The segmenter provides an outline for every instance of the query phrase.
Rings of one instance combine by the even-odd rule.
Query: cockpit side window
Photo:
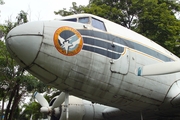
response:
[[[106,30],[105,26],[103,22],[97,19],[93,18],[92,19],[92,26],[96,28],[101,30],[106,31]]]
[[[61,21],[68,21],[77,22],[77,18],[72,18],[68,19],[64,19]]]
[[[80,23],[84,23],[88,24],[89,22],[89,17],[80,17],[79,20]]]

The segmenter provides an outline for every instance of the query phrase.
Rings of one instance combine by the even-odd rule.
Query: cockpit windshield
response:
[[[86,23],[86,24],[90,23],[89,17],[80,17],[79,20],[80,23]]]
[[[93,17],[81,17],[77,18],[72,18],[66,19],[62,19],[62,21],[66,21],[77,22],[85,24],[90,24],[93,25],[91,26],[100,30],[106,31],[106,28],[103,21],[100,20]]]
[[[77,22],[77,18],[72,18],[68,19],[62,19],[62,21],[68,21]]]
[[[93,18],[92,19],[92,26],[96,28],[101,30],[106,31],[106,29],[104,24],[105,23],[97,19]]]

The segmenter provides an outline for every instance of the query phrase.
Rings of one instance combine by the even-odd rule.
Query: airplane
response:
[[[60,95],[56,98],[52,104],[48,105],[47,101],[39,93],[35,93],[35,97],[42,106],[41,111],[49,113],[50,120],[54,110],[63,106],[66,118],[62,118],[61,112],[57,112],[59,115],[58,120],[73,120],[77,118],[76,120],[97,120],[93,117],[96,113],[101,117],[96,119],[104,120],[175,120],[180,118],[180,66],[179,68],[180,59],[175,55],[151,40],[135,32],[101,17],[85,13],[67,16],[60,19],[47,21],[36,21],[23,24],[14,28],[8,33],[6,41],[7,49],[20,66],[46,84],[58,89],[62,91]],[[98,106],[100,111],[87,112],[86,110],[91,108],[93,106]],[[76,110],[76,105],[71,105],[75,102],[70,96],[77,96],[77,108]],[[86,103],[80,102],[84,100],[92,101],[91,105],[89,101],[89,108]],[[77,113],[77,110],[84,111],[83,113]],[[74,106],[72,110],[68,109],[72,106]],[[78,109],[78,105],[83,106]],[[97,103],[97,105],[92,104]]]

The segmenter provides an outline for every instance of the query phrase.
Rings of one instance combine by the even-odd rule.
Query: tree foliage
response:
[[[0,0],[0,5],[3,5],[4,3],[4,1],[2,0]]]
[[[180,20],[178,20],[176,15],[180,12],[180,2],[177,0],[172,0],[174,1],[168,0],[89,0],[89,4],[86,6],[78,6],[74,3],[73,2],[73,7],[71,7],[69,11],[66,11],[66,9],[60,10],[57,12],[55,12],[55,14],[59,14],[63,16],[70,15],[76,13],[89,13],[100,16],[123,26],[133,30],[145,36],[161,45],[177,55],[180,56],[179,42],[180,38]]]
[[[40,108],[43,106],[39,106],[41,105],[35,101],[34,101],[33,97],[30,101],[30,103],[26,104],[23,105],[24,111],[19,115],[19,119],[17,120],[26,120],[24,119],[28,120],[30,119],[35,120],[43,118],[41,119],[43,119],[47,118],[47,114],[40,113]],[[59,95],[60,93],[60,91],[56,89],[52,88],[49,88],[48,91],[47,90],[44,94],[45,99],[50,103],[50,102],[54,97]]]
[[[151,39],[162,46],[166,48],[177,55],[180,56],[179,46],[180,34],[180,20],[177,19],[175,15],[175,13],[180,11],[180,6],[179,4],[175,4],[172,2],[165,2],[162,0],[157,1],[159,2],[147,2],[146,4],[147,8],[143,8],[143,12],[141,12],[138,16],[139,20],[138,21],[138,26],[136,30],[136,31],[145,36]]]
[[[38,120],[39,118],[43,118],[43,116],[40,112],[40,108],[41,108],[40,104],[34,101],[33,102],[26,104],[23,105],[24,111],[23,110],[22,115],[21,113],[18,120],[30,120],[30,119],[34,120]]]
[[[78,7],[76,2],[72,2],[72,7],[70,7],[70,8],[67,12],[66,8],[63,8],[63,10],[55,11],[54,12],[57,16],[58,14],[62,16],[66,16],[74,14],[83,13],[83,8],[86,7],[81,5],[79,6]]]
[[[17,23],[16,21],[15,26],[25,23],[29,22],[28,21],[27,16],[28,14],[25,12],[21,10],[17,17],[16,16],[17,20]]]
[[[41,92],[45,90],[46,88],[44,84],[34,77],[28,73],[15,62],[15,61],[10,55],[7,51],[4,41],[0,41],[0,99],[2,102],[1,114],[4,114],[4,120],[15,120],[15,119],[14,115],[18,116],[20,114],[16,111],[18,110],[20,111],[19,107],[20,103],[23,103],[24,99],[29,95],[28,93],[36,91],[40,91]],[[23,11],[22,11],[18,14],[17,19],[18,20],[14,23],[10,21],[6,21],[6,24],[0,27],[4,34],[6,39],[6,37],[7,33],[14,27],[24,23],[28,21],[27,18],[27,14]],[[7,102],[7,105],[5,109],[4,103]]]

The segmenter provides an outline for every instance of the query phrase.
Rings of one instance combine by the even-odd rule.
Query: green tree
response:
[[[5,111],[4,120],[10,120],[18,118],[19,115],[18,110],[20,111],[19,107],[21,100],[25,98],[30,92],[38,91],[42,92],[42,91],[46,90],[46,88],[44,84],[34,77],[27,72],[17,64],[13,58],[11,58],[10,54],[7,52],[6,47],[4,41],[0,41],[0,92],[0,99],[2,102],[1,114],[3,114]],[[0,27],[4,34],[6,39],[6,37],[7,33],[13,28],[23,22],[27,22],[27,15],[25,12],[21,11],[19,15],[18,13],[17,20],[17,22],[13,23],[9,21],[7,21],[5,25],[3,25]],[[4,103],[6,102],[8,103],[6,108],[4,108]]]
[[[180,5],[172,2],[165,2],[162,0],[158,0],[160,1],[148,2],[144,5],[149,7],[147,7],[142,9],[142,12],[138,14],[138,18],[139,18],[138,22],[138,26],[135,30],[139,33],[151,39],[162,46],[166,48],[177,55],[180,56],[179,46],[180,34],[180,20],[177,19],[175,15],[175,13],[180,11]]]
[[[142,3],[138,0],[120,0],[122,1],[116,0],[111,1],[109,0],[90,0],[90,3],[88,7],[84,8],[86,12],[97,15],[114,22],[130,29],[131,29],[136,26],[137,16],[137,15],[141,9],[140,10]]]
[[[66,8],[63,8],[63,10],[55,11],[53,12],[57,15],[66,16],[80,13],[83,13],[83,8],[86,6],[79,5],[78,7],[76,2],[72,2],[72,7],[70,7],[70,8],[67,12]]]
[[[41,91],[40,92],[47,90],[45,89],[45,85],[37,79],[25,71],[18,65],[16,63],[10,56],[6,49],[5,45],[3,41],[0,41],[0,47],[3,48],[0,52],[1,53],[0,58],[0,68],[1,66],[0,73],[0,100],[2,100],[2,106],[1,110],[2,114],[5,110],[5,120],[9,120],[14,119],[16,118],[12,116],[19,116],[19,113],[16,112],[21,101],[22,100],[26,98],[29,94],[30,93],[37,91]],[[8,102],[7,106],[4,110],[4,103],[7,102]]]
[[[39,103],[35,102],[34,98],[31,98],[30,103],[26,104],[23,105],[24,110],[20,115],[18,120],[22,120],[27,119],[29,120],[31,118],[32,120],[43,119],[47,118],[47,114],[40,113],[40,108],[42,107]],[[44,92],[44,96],[46,100],[50,103],[50,102],[54,97],[59,95],[60,93],[60,91],[56,89],[52,88],[49,88],[48,91],[47,90],[45,94]]]
[[[43,116],[40,112],[40,108],[41,108],[40,104],[34,101],[33,102],[26,104],[23,105],[24,110],[21,115],[20,114],[19,120],[30,120],[32,117],[32,120],[36,120],[40,118],[43,118]]]
[[[17,23],[16,21],[15,25],[19,25],[25,23],[29,22],[28,21],[27,16],[28,14],[22,10],[21,10],[17,17],[16,16],[17,20]]]
[[[104,18],[114,22],[118,24],[120,24],[127,28],[132,29],[132,27],[135,27],[137,19],[137,16],[139,12],[140,12],[143,5],[142,2],[142,0],[120,0],[122,1],[116,0],[90,0],[88,5],[86,6],[77,6],[77,4],[75,3],[73,3],[73,8],[72,6],[68,12],[66,9],[60,10],[56,12],[53,13],[57,14],[61,14],[59,15],[64,16],[71,15],[77,13],[88,13],[96,15]]]
[[[0,5],[4,4],[4,1],[2,0],[0,0]]]

